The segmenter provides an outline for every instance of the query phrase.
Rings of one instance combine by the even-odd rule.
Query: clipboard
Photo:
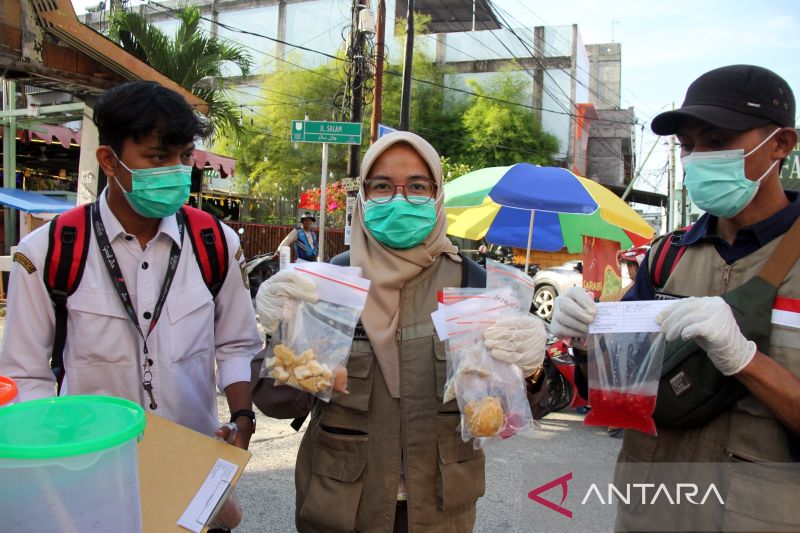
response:
[[[177,522],[208,475],[213,465],[220,458],[235,464],[238,468],[221,502],[238,480],[251,457],[251,452],[232,446],[150,413],[146,413],[147,422],[142,440],[137,445],[143,533],[188,533]]]

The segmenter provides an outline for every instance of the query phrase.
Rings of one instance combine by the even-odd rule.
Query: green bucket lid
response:
[[[86,454],[111,448],[138,437],[143,433],[146,421],[143,408],[127,399],[103,396],[84,396],[76,395],[35,400],[24,402],[0,409],[0,458],[13,459],[49,459]]]

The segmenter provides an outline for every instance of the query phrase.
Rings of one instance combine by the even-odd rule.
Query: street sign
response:
[[[292,142],[326,143],[335,144],[361,144],[361,123],[339,122],[312,121],[292,120],[291,138]]]
[[[346,192],[358,192],[359,188],[358,178],[343,178],[342,181]]]
[[[383,124],[379,123],[378,126],[378,138],[380,138],[385,135],[392,132],[396,132],[397,130]]]

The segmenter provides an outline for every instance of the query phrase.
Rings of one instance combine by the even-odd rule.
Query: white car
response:
[[[573,286],[581,286],[583,281],[582,272],[583,268],[582,261],[574,260],[567,262],[560,266],[544,269],[537,272],[533,278],[535,290],[532,305],[532,310],[538,316],[545,320],[550,320],[553,312],[554,301],[557,296]]]

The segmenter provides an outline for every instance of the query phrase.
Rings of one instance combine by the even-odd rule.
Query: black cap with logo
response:
[[[316,222],[316,219],[314,215],[309,211],[305,211],[299,220],[302,222],[303,220],[308,219],[312,220],[312,222]]]
[[[677,133],[684,119],[688,117],[694,118],[720,128],[741,131],[771,124],[787,127],[795,127],[795,102],[793,92],[785,80],[773,72],[765,68],[751,65],[731,65],[710,71],[702,75],[689,86],[682,106],[678,109],[656,115],[651,124],[652,131],[659,135],[669,135]]]

